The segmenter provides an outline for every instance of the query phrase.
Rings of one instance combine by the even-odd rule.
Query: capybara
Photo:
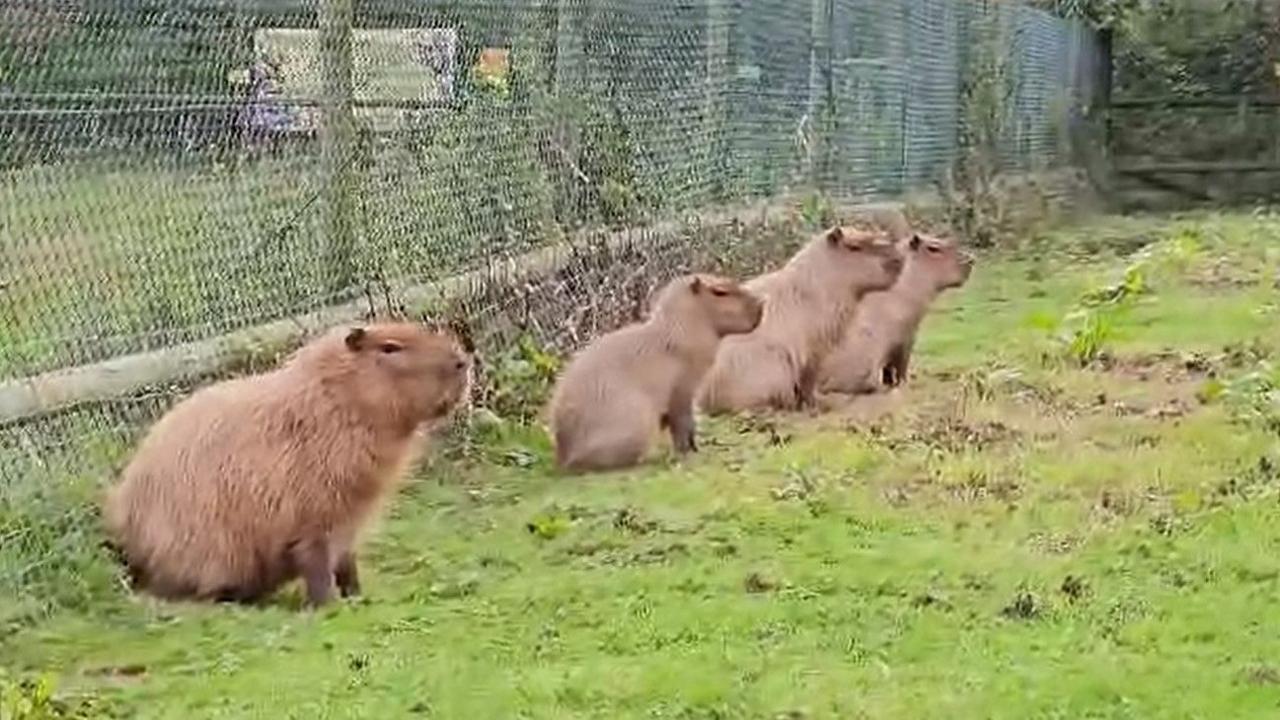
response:
[[[973,256],[963,251],[951,239],[913,234],[903,244],[906,266],[892,289],[868,294],[858,306],[839,345],[825,360],[820,371],[819,390],[826,393],[862,394],[876,392],[883,387],[894,387],[906,381],[908,365],[918,328],[930,305],[942,291],[965,285],[975,262]]]
[[[550,405],[550,419],[558,467],[570,473],[619,469],[641,462],[662,427],[668,428],[676,452],[683,454],[697,450],[692,403],[699,383],[712,363],[718,346],[725,336],[751,332],[761,323],[762,302],[731,279],[706,274],[686,275],[668,283],[657,295],[650,318],[600,337],[575,356],[558,381]]]
[[[903,257],[890,236],[881,231],[836,226],[812,239],[781,269],[751,280],[744,286],[764,299],[765,311],[760,327],[748,335],[725,339],[699,393],[700,407],[712,414],[773,409],[792,410],[813,405],[819,364],[837,342],[851,313],[863,295],[871,291],[887,289],[895,282],[903,266]]]
[[[280,368],[264,374],[218,383],[199,391],[177,405],[151,429],[105,502],[105,520],[137,588],[166,599],[255,602],[297,577],[304,580],[308,605],[318,606],[331,600],[336,586],[344,597],[360,593],[355,551],[359,531],[398,482],[417,449],[420,425],[447,416],[469,390],[472,359],[451,334],[399,322],[337,329],[303,346]]]

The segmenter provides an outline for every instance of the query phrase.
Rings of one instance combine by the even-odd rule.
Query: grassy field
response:
[[[948,297],[926,324],[912,385],[905,391],[826,414],[707,423],[702,454],[683,464],[664,459],[630,473],[569,480],[550,473],[548,444],[538,429],[489,427],[477,443],[439,454],[403,492],[365,553],[366,597],[314,614],[299,613],[296,590],[263,609],[166,605],[110,592],[87,611],[61,612],[0,639],[0,658],[11,702],[45,676],[59,698],[42,717],[217,718],[1260,718],[1280,715],[1280,412],[1269,357],[1280,348],[1275,285],[1280,264],[1280,216],[1238,214],[1165,219],[1110,219],[1048,236],[1023,251],[984,259],[968,287]]]

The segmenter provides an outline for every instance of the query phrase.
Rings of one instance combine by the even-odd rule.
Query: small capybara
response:
[[[354,551],[360,531],[412,462],[423,423],[445,418],[469,392],[472,358],[450,333],[433,331],[419,324],[394,322],[333,331],[302,347],[277,371],[211,385],[178,404],[151,429],[105,502],[105,521],[137,589],[168,599],[255,602],[297,577],[304,580],[308,605],[319,606],[332,599],[336,587],[345,597],[361,591]]]
[[[868,294],[858,306],[839,345],[825,360],[820,371],[819,390],[825,393],[863,394],[876,392],[883,387],[894,387],[906,381],[908,365],[918,328],[931,303],[944,290],[961,287],[967,282],[974,263],[973,255],[962,251],[953,240],[913,233],[902,244],[907,262],[902,274],[890,290]]]
[[[759,328],[748,335],[725,339],[699,393],[700,407],[712,414],[773,409],[792,410],[813,405],[819,364],[839,340],[848,318],[864,293],[890,288],[903,268],[903,257],[890,236],[881,231],[836,226],[812,239],[781,269],[751,280],[744,286],[764,299],[765,313]]]
[[[666,426],[678,454],[696,451],[693,402],[697,387],[714,360],[717,347],[725,336],[752,332],[759,324],[763,313],[761,300],[730,279],[712,275],[686,275],[668,283],[658,294],[649,320],[604,335],[587,346],[572,360],[556,384],[549,413],[558,467],[572,473],[620,469],[641,462],[661,429]]]

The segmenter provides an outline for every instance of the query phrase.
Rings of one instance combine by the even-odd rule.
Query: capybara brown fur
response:
[[[835,346],[851,313],[865,293],[889,288],[896,280],[904,263],[900,252],[889,235],[881,231],[836,226],[811,239],[782,269],[753,279],[744,286],[764,299],[765,311],[759,328],[747,335],[725,339],[699,393],[699,404],[710,414],[767,410],[793,410],[813,405],[818,368],[827,353]]]
[[[281,367],[268,373],[214,384],[181,401],[151,429],[105,502],[105,522],[128,566],[136,588],[165,599],[254,602],[299,576],[304,580],[308,605],[319,606],[331,600],[337,587],[344,597],[360,593],[355,551],[360,531],[399,481],[416,452],[423,424],[446,417],[469,392],[471,357],[451,334],[400,322],[336,329],[303,346]]]
[[[657,295],[650,318],[600,337],[575,356],[558,381],[550,405],[550,420],[558,467],[571,473],[621,469],[641,462],[663,426],[667,428],[677,453],[696,451],[693,402],[698,385],[715,358],[717,348],[724,337],[753,331],[762,318],[762,302],[734,281],[716,275],[685,275],[668,283]]]
[[[825,360],[820,372],[819,391],[826,393],[862,394],[876,392],[885,387],[894,387],[906,381],[909,362],[918,329],[932,302],[945,290],[961,287],[967,282],[974,263],[973,256],[965,252],[951,239],[912,233],[902,244],[907,263],[899,279],[890,290],[868,294],[858,306],[839,345]]]

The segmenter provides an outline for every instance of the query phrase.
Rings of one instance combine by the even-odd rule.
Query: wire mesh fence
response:
[[[496,343],[522,331],[567,348],[635,313],[651,286],[683,268],[718,266],[748,272],[779,256],[797,233],[778,201],[808,192],[851,198],[886,196],[938,183],[964,149],[964,89],[979,40],[996,47],[1005,71],[999,129],[1001,159],[1012,168],[1060,161],[1064,138],[1093,80],[1094,37],[1081,25],[1020,4],[951,0],[416,0],[9,0],[0,7],[0,586],[33,589],[83,553],[94,490],[111,476],[129,440],[192,382],[257,363],[256,350],[221,341],[230,333],[356,307],[372,291],[387,304],[415,302],[464,316]],[[466,272],[449,302],[413,290]],[[532,256],[534,271],[512,274]]]

